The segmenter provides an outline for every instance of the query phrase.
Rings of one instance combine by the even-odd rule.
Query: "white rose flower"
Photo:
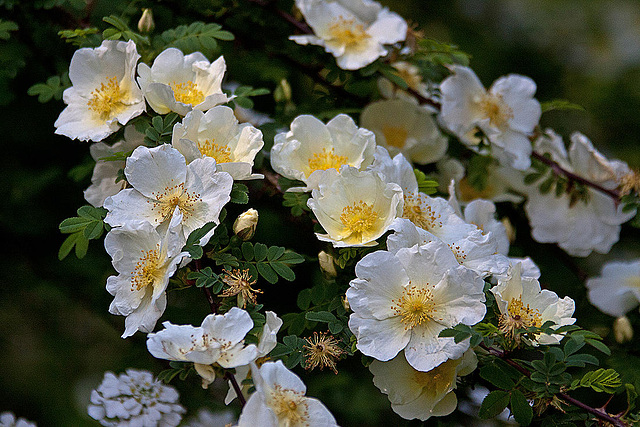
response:
[[[372,164],[375,148],[375,135],[369,130],[357,127],[352,118],[341,113],[325,124],[313,116],[303,115],[296,117],[291,124],[291,131],[276,134],[274,141],[274,145],[271,151],[271,165],[276,172],[289,179],[303,181],[307,187],[291,189],[295,191],[310,191],[315,188],[326,170],[331,169],[339,170],[341,166],[348,165],[362,169]]]
[[[458,359],[450,359],[428,372],[417,371],[407,363],[405,356],[401,353],[389,362],[382,362],[374,360],[368,368],[374,376],[373,382],[383,393],[388,395],[393,411],[405,419],[417,419],[424,421],[433,416],[446,416],[453,412],[457,405],[457,399],[454,392],[457,378],[469,374],[477,368],[477,358],[473,350],[469,349]]]
[[[398,15],[382,7],[379,3],[369,0],[341,0],[335,1],[313,0],[296,0],[296,5],[316,35],[309,35],[289,36],[290,40],[302,45],[312,44],[324,47],[326,52],[331,53],[336,59],[338,66],[343,69],[352,70],[360,69],[373,62],[378,58],[387,54],[388,50],[385,45],[397,43],[405,40],[407,31],[407,23]]]
[[[256,359],[265,357],[276,347],[277,341],[277,334],[284,322],[273,311],[265,311],[266,322],[261,333],[257,347]],[[245,395],[249,388],[248,384],[243,386],[242,381],[248,377],[250,370],[250,364],[236,367],[236,372],[235,376],[238,383],[242,389]],[[227,405],[233,401],[237,396],[235,391],[229,382],[229,389],[225,399],[225,404]]]
[[[130,120],[145,111],[144,97],[134,79],[136,63],[140,57],[132,40],[127,42],[104,40],[99,48],[81,48],[74,53],[70,64],[69,75],[72,86],[64,91],[63,99],[67,106],[55,122],[56,134],[61,134],[73,139],[100,141],[119,129],[120,124],[124,125]]]
[[[36,427],[36,424],[27,420],[23,418],[18,418],[11,412],[6,412],[0,413],[0,427]]]
[[[172,145],[190,162],[198,158],[211,157],[216,160],[217,170],[227,172],[236,180],[261,179],[263,175],[251,173],[255,157],[264,145],[262,132],[248,123],[240,124],[231,108],[224,106],[217,106],[204,113],[198,110],[194,110],[188,113],[182,122],[174,125],[172,137]]]
[[[356,264],[356,279],[352,280],[346,294],[352,311],[348,325],[357,338],[357,348],[364,354],[381,361],[389,361],[403,350],[408,363],[415,369],[425,372],[434,368],[447,360],[460,358],[470,345],[468,340],[457,343],[450,337],[438,337],[441,330],[460,324],[473,325],[482,320],[486,312],[483,289],[484,282],[480,276],[459,264],[445,243],[434,241],[421,246],[400,249],[396,252],[378,251],[367,255]]]
[[[499,277],[497,285],[490,289],[495,296],[497,305],[501,314],[499,322],[500,329],[505,333],[514,336],[516,330],[542,326],[546,321],[553,321],[555,324],[554,328],[575,323],[576,319],[571,317],[575,309],[575,303],[571,298],[567,297],[560,299],[556,293],[548,290],[541,290],[540,284],[536,278],[521,276],[522,267],[519,263],[510,268],[509,273],[506,277]],[[546,345],[557,344],[562,340],[563,335],[557,334],[550,335],[539,334],[531,342],[532,346],[540,344]]]
[[[554,190],[542,195],[536,187],[530,187],[525,209],[532,228],[532,236],[536,241],[544,243],[556,243],[570,255],[585,257],[593,251],[600,253],[608,253],[614,243],[618,241],[622,222],[626,222],[635,215],[635,211],[622,213],[622,204],[617,205],[611,197],[597,190],[588,188],[584,197],[576,200],[571,198],[571,194],[564,193],[557,197]],[[610,161],[597,151],[586,137],[578,132],[571,135],[571,144],[568,155],[565,149],[561,138],[549,131],[546,136],[535,142],[536,151],[542,153],[547,152],[564,168],[607,189],[615,189],[622,177],[630,172],[626,163],[616,160]]]
[[[117,376],[111,372],[106,372],[103,380],[99,387],[91,392],[91,402],[88,408],[88,414],[104,426],[132,427],[137,426],[157,426],[174,427],[180,423],[182,416],[186,411],[178,402],[179,395],[174,387],[163,385],[163,383],[153,378],[150,372],[131,369],[127,369],[126,374],[121,374]]]
[[[204,111],[229,100],[222,91],[221,86],[226,68],[225,60],[222,56],[212,63],[199,51],[185,56],[180,50],[173,48],[167,48],[156,57],[151,67],[143,63],[138,66],[138,82],[149,105],[159,114],[166,114],[172,111],[184,116],[193,109]]]
[[[102,142],[95,143],[90,146],[90,151],[92,158],[96,161],[91,180],[92,184],[84,191],[84,197],[90,204],[96,207],[101,207],[107,197],[114,195],[126,187],[126,181],[116,182],[118,171],[125,167],[125,160],[100,160],[119,152],[128,152],[133,150],[144,143],[144,135],[136,131],[134,125],[129,125],[125,128],[124,135],[124,139],[110,146]]]
[[[334,247],[361,246],[376,246],[376,240],[386,232],[395,218],[402,213],[402,191],[397,184],[385,183],[377,173],[370,171],[359,171],[355,168],[348,166],[343,166],[339,173],[334,169],[327,170],[316,189],[312,190],[312,197],[306,202],[327,234],[316,234],[318,239],[332,243]]]
[[[504,255],[508,255],[510,243],[504,223],[496,219],[496,205],[490,200],[477,199],[472,201],[465,206],[463,212],[455,193],[455,184],[452,180],[449,187],[449,195],[450,193],[449,203],[458,214],[468,223],[476,226],[481,230],[483,235],[491,233],[497,245],[497,253]]]
[[[603,268],[600,276],[588,279],[585,284],[588,290],[588,297],[590,302],[601,311],[615,317],[620,317],[637,307],[640,301],[640,260],[628,262],[620,262],[616,261],[605,264]]]
[[[530,78],[518,75],[510,75],[497,79],[487,92],[471,68],[456,65],[452,67],[453,75],[447,78],[441,83],[442,103],[440,118],[443,124],[459,137],[463,142],[470,144],[475,141],[467,136],[476,128],[480,128],[490,141],[503,151],[502,156],[516,169],[525,170],[529,167],[532,148],[528,137],[538,123],[541,115],[541,108],[539,102],[533,98],[537,86]]]
[[[238,422],[238,427],[255,427],[310,426],[337,427],[335,419],[325,406],[318,400],[314,398],[306,397],[306,387],[299,377],[287,369],[281,361],[265,363],[259,368],[253,363],[251,370],[256,389],[244,406]]]
[[[163,323],[165,329],[156,333],[149,334],[147,340],[147,346],[150,353],[157,358],[175,361],[188,362],[193,362],[196,370],[203,378],[202,385],[204,389],[215,380],[215,372],[211,364],[217,364],[225,368],[233,368],[247,364],[256,359],[257,353],[257,347],[253,344],[244,346],[244,337],[253,327],[253,321],[247,311],[234,306],[230,311],[222,315],[209,314],[203,321],[201,327],[194,327],[190,325],[175,325],[168,322]]]
[[[187,165],[182,154],[167,144],[158,147],[150,148],[143,146],[137,148],[127,160],[124,172],[128,182],[132,186],[105,200],[104,207],[109,211],[104,221],[114,227],[121,226],[130,222],[144,220],[162,229],[168,224],[177,208],[183,217],[179,226],[186,239],[192,231],[212,221],[218,223],[220,211],[230,199],[233,178],[227,172],[217,172],[215,159],[207,157],[196,159]],[[201,246],[207,243],[214,230],[201,240]]]
[[[126,316],[124,338],[133,335],[136,331],[151,332],[166,308],[166,296],[165,291],[170,278],[176,270],[178,265],[188,253],[180,251],[186,242],[178,226],[181,216],[178,210],[163,236],[151,224],[142,221],[129,223],[121,227],[114,228],[105,236],[105,249],[112,258],[112,265],[119,274],[108,278],[107,283],[107,291],[115,297],[109,308],[110,313]]]
[[[388,149],[391,156],[401,153],[411,162],[421,164],[433,163],[441,159],[445,154],[448,147],[447,139],[440,131],[432,114],[419,106],[401,99],[378,101],[367,105],[362,112],[359,124],[375,133],[377,144],[383,146]]]
[[[509,264],[508,259],[498,252],[498,243],[491,232],[485,233],[475,225],[465,222],[449,202],[442,198],[433,198],[419,192],[416,178],[412,168],[408,161],[400,153],[391,159],[385,148],[377,147],[374,163],[370,169],[383,175],[386,181],[398,184],[402,187],[404,200],[402,217],[412,223],[398,219],[389,227],[397,232],[389,237],[387,243],[389,251],[437,240],[440,240],[447,244],[461,264],[485,276],[505,273]]]

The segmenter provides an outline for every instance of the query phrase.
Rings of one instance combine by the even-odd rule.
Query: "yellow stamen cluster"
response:
[[[156,222],[160,223],[170,218],[177,206],[183,215],[183,220],[188,219],[193,213],[196,203],[202,199],[200,193],[191,193],[185,190],[183,182],[179,184],[165,187],[162,192],[152,192],[153,200],[147,200],[147,203],[152,203],[152,209],[156,214]]]
[[[440,214],[436,214],[428,204],[423,203],[422,198],[420,194],[410,193],[405,193],[404,197],[403,218],[408,219],[415,225],[422,228],[427,231],[431,231],[438,228],[441,228],[443,225]]]
[[[325,332],[321,333],[314,332],[313,337],[305,338],[306,343],[303,347],[305,360],[305,369],[312,370],[319,366],[321,370],[328,366],[336,375],[338,373],[336,366],[336,360],[346,352],[338,346],[338,341],[332,336]]]
[[[404,147],[408,136],[408,131],[404,128],[400,127],[388,126],[383,126],[382,131],[386,141],[387,145],[398,148],[400,149]]]
[[[309,415],[307,403],[303,394],[290,389],[284,389],[280,386],[276,384],[271,392],[270,397],[272,404],[271,406],[279,420],[279,425],[289,427],[306,425]]]
[[[542,324],[541,314],[539,310],[530,308],[529,303],[525,306],[520,295],[520,297],[511,299],[508,304],[507,312],[502,315],[499,321],[500,330],[511,337],[517,339],[516,332],[517,329],[525,329],[531,327],[540,327]]]
[[[221,278],[223,282],[229,286],[220,296],[223,297],[230,297],[236,295],[238,296],[238,305],[245,309],[247,301],[256,304],[256,293],[262,293],[261,290],[251,288],[258,280],[251,280],[252,277],[248,269],[241,270],[239,269],[233,269],[231,272],[226,269],[222,271],[225,273]]]
[[[489,120],[492,125],[498,128],[504,127],[509,119],[513,118],[513,113],[511,109],[503,100],[501,96],[497,95],[486,94],[482,98],[479,103],[480,108]]]
[[[426,287],[408,286],[404,288],[403,295],[398,299],[393,299],[391,308],[397,316],[401,316],[401,320],[405,325],[405,330],[411,329],[431,320],[443,320],[435,317],[437,315],[432,293],[430,289]]]
[[[341,166],[347,164],[348,160],[347,156],[340,156],[335,154],[335,149],[331,148],[330,150],[323,148],[321,153],[314,153],[308,160],[308,165],[310,170],[309,174],[317,170],[325,170],[329,169],[334,168],[338,170]]]
[[[146,251],[142,250],[141,255],[134,267],[134,271],[131,272],[131,290],[140,290],[148,286],[153,287],[156,281],[161,280],[163,273],[162,264],[160,258],[160,244],[155,249],[151,249]]]
[[[456,369],[460,362],[460,359],[456,360],[450,359],[428,372],[414,371],[414,378],[415,382],[424,388],[426,388],[432,393],[438,395],[446,393],[452,389],[456,378]]]
[[[180,83],[174,82],[169,85],[173,91],[175,100],[184,104],[197,105],[203,102],[205,98],[203,92],[199,90],[197,84],[191,81],[186,81],[188,82]]]
[[[89,109],[99,116],[100,120],[110,120],[121,111],[126,106],[122,101],[126,93],[121,90],[117,77],[111,77],[106,79],[106,83],[101,83],[100,87],[91,92],[91,98],[87,103]]]
[[[203,155],[214,158],[217,164],[223,163],[227,163],[232,162],[231,151],[229,147],[224,145],[219,145],[214,142],[213,138],[212,140],[198,141],[198,146],[199,150]]]
[[[373,206],[366,203],[361,200],[358,202],[354,202],[353,205],[344,207],[340,216],[340,219],[344,226],[350,233],[355,234],[366,232],[372,229],[378,218],[378,213],[373,210]]]
[[[346,19],[340,16],[331,24],[328,31],[330,40],[337,42],[348,47],[358,47],[363,45],[371,36],[365,31],[364,26],[353,19]]]
[[[619,187],[620,195],[623,196],[629,194],[633,192],[640,194],[640,171],[634,170],[629,173],[621,178],[619,183]]]

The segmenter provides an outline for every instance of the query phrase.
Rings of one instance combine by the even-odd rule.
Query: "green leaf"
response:
[[[487,419],[492,418],[498,415],[506,408],[510,401],[510,394],[507,392],[499,390],[494,390],[486,396],[482,403],[478,414],[481,419]]]
[[[307,202],[310,197],[309,193],[298,192],[292,191],[290,192],[285,192],[283,196],[283,200],[282,205],[291,208],[291,214],[294,216],[301,216],[305,211],[309,212],[310,208],[307,206]]]
[[[277,274],[283,278],[288,281],[292,281],[295,280],[295,274],[291,268],[284,264],[279,262],[274,262],[270,263],[270,265]]]
[[[191,25],[181,25],[175,28],[163,32],[154,42],[155,45],[163,46],[161,48],[171,47],[175,47],[186,53],[190,53],[203,50],[208,51],[216,50],[218,46],[217,40],[230,41],[234,39],[233,34],[227,31],[221,30],[221,25],[214,23],[193,22]]]
[[[599,365],[599,360],[595,356],[588,354],[574,354],[566,358],[566,365],[572,367],[584,367],[586,363],[595,365]]]
[[[541,109],[543,113],[554,110],[569,110],[586,111],[585,108],[578,104],[572,103],[567,100],[561,99],[557,99],[541,103]]]
[[[64,220],[60,223],[59,228],[62,234],[66,234],[73,233],[84,230],[92,221],[91,219],[76,217],[72,217]]]
[[[337,318],[332,313],[325,311],[320,311],[318,312],[310,312],[306,313],[305,318],[308,320],[312,321],[328,323],[337,321]]]
[[[511,411],[516,421],[521,425],[525,426],[530,424],[533,418],[533,412],[532,408],[522,392],[516,389],[511,392],[510,403]]]
[[[244,258],[247,261],[251,261],[254,259],[254,255],[253,244],[249,242],[243,242],[241,246],[241,250]]]
[[[344,328],[344,326],[342,322],[338,321],[333,321],[335,322],[330,322],[328,325],[329,331],[333,334],[337,334],[341,332]]]
[[[277,282],[278,280],[278,276],[270,265],[265,263],[258,263],[257,262],[256,267],[260,275],[272,284]]]
[[[65,73],[62,77],[56,76],[49,77],[45,83],[38,83],[32,86],[27,90],[27,94],[31,96],[38,96],[38,100],[41,104],[50,101],[51,99],[60,100],[65,89],[70,86],[70,82],[68,81],[68,77]]]
[[[390,67],[380,68],[380,73],[395,85],[402,89],[407,89],[408,85],[406,81],[400,76],[394,68]]]
[[[268,248],[267,259],[268,261],[272,261],[276,260],[282,256],[285,252],[285,248],[284,247],[276,246],[272,246]]]
[[[19,27],[18,26],[15,22],[0,19],[0,39],[3,40],[8,40],[10,37],[10,32],[13,31],[17,31]]]
[[[507,375],[497,366],[491,363],[484,366],[480,369],[480,377],[484,379],[493,385],[501,389],[511,390],[515,386],[515,382]]]
[[[419,192],[421,192],[428,195],[433,194],[436,192],[439,185],[437,181],[427,179],[426,175],[418,169],[414,169],[414,174],[416,178]]]
[[[310,289],[305,289],[299,292],[297,299],[297,306],[302,310],[307,310],[309,307],[311,303],[311,294]]]
[[[587,344],[588,344],[600,351],[608,356],[612,355],[611,354],[611,351],[605,344],[600,341],[596,339],[586,339]]]
[[[230,195],[232,203],[241,204],[247,204],[249,200],[248,192],[248,188],[246,185],[238,183],[234,183]]]
[[[268,252],[268,248],[267,245],[260,243],[256,243],[253,248],[254,250],[254,257],[257,262],[259,262],[264,261],[267,256]]]

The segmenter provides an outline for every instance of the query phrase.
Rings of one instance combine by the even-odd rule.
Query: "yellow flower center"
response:
[[[201,199],[201,195],[196,193],[191,193],[184,190],[184,183],[179,184],[171,186],[166,186],[161,193],[152,193],[154,200],[148,200],[148,202],[153,204],[152,209],[156,214],[156,222],[160,223],[170,218],[177,206],[183,215],[183,221],[191,216],[195,208],[196,203]]]
[[[625,283],[628,287],[640,289],[640,276],[633,276],[626,279],[626,283]]]
[[[540,327],[542,323],[541,315],[538,309],[531,309],[528,304],[525,306],[522,301],[522,296],[508,302],[507,313],[502,315],[499,321],[500,330],[513,338],[519,339],[516,333],[516,329],[525,329],[531,327]]]
[[[156,249],[152,249],[145,251],[141,251],[142,255],[136,263],[133,272],[131,272],[131,289],[140,290],[148,286],[153,287],[154,283],[162,279],[164,271],[160,258],[160,245],[157,245]]]
[[[346,156],[340,156],[335,154],[335,149],[331,148],[330,150],[323,148],[321,153],[314,153],[308,160],[308,165],[310,170],[309,174],[317,170],[325,170],[335,168],[337,171],[342,165],[347,164],[348,160]]]
[[[482,97],[479,103],[480,108],[487,118],[489,118],[492,125],[498,128],[504,127],[509,119],[513,118],[513,114],[511,108],[503,101],[501,96],[487,94]]]
[[[422,82],[422,78],[414,71],[407,67],[401,66],[396,65],[395,67],[398,74],[407,84],[409,88],[411,88],[415,90],[419,89],[420,85]]]
[[[126,92],[121,89],[117,77],[111,77],[106,79],[106,83],[101,83],[100,87],[91,92],[92,97],[87,103],[89,110],[93,111],[100,119],[105,121],[111,119],[124,109],[125,105],[122,101],[126,94]]]
[[[403,218],[408,219],[417,226],[427,231],[431,231],[438,228],[441,228],[443,225],[440,214],[436,214],[428,204],[423,203],[420,194],[409,193],[405,193],[404,197]]]
[[[389,126],[385,126],[382,128],[382,132],[385,138],[387,145],[401,149],[405,145],[408,134],[407,130],[405,128]]]
[[[436,311],[431,290],[427,288],[419,288],[415,286],[408,286],[404,288],[403,295],[397,300],[393,299],[391,309],[394,310],[395,314],[401,316],[401,320],[405,325],[405,330],[411,329],[433,319]]]
[[[460,193],[460,200],[466,202],[471,201],[478,198],[485,199],[491,199],[495,194],[495,188],[489,181],[485,187],[482,191],[478,191],[468,182],[468,178],[464,176],[459,182],[458,188]]]
[[[213,138],[212,140],[198,141],[198,147],[201,153],[206,156],[214,158],[218,164],[232,162],[231,154],[231,150],[228,146],[215,144]]]
[[[280,422],[279,425],[286,427],[295,427],[305,425],[309,417],[308,408],[303,394],[290,389],[284,389],[276,384],[271,393],[272,407]]]
[[[184,104],[197,105],[203,102],[205,98],[203,92],[198,89],[197,84],[191,81],[188,81],[184,83],[178,83],[174,82],[170,84],[170,86],[174,93],[175,100]]]
[[[371,230],[375,224],[375,223],[378,218],[378,213],[373,210],[373,206],[366,203],[361,200],[358,202],[354,202],[353,205],[344,207],[340,216],[340,219],[346,229],[352,233],[362,233]]]
[[[355,21],[355,19],[346,19],[340,16],[330,26],[328,31],[329,33],[329,39],[346,46],[354,48],[361,47],[371,37],[365,30],[363,25]]]
[[[448,392],[453,389],[454,382],[456,377],[456,369],[460,362],[460,359],[456,360],[451,359],[427,372],[414,371],[414,381],[423,388],[427,388],[429,393],[438,396]]]

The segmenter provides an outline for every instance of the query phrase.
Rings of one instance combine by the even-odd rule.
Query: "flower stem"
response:
[[[229,370],[224,374],[224,378],[228,380],[231,384],[243,408],[246,403],[246,400],[239,385],[236,380],[235,375],[231,374]]]

